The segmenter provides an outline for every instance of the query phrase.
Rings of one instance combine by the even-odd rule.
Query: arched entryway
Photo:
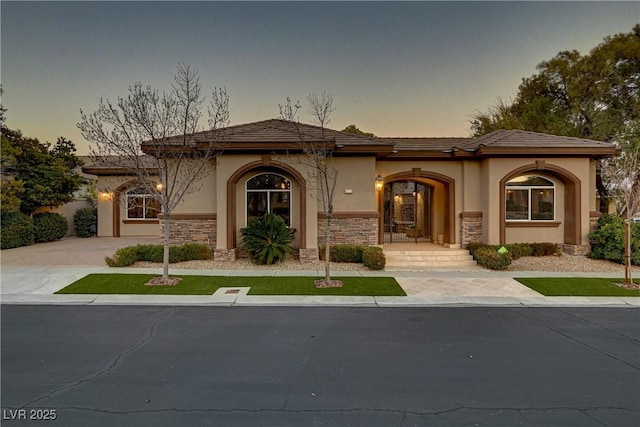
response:
[[[384,187],[383,204],[383,243],[422,242],[431,242],[437,240],[437,231],[434,226],[433,206],[435,187],[420,181],[410,180],[388,182]]]
[[[384,178],[384,191],[380,192],[378,207],[380,215],[378,243],[382,244],[408,242],[437,242],[439,236],[444,244],[456,244],[454,228],[455,194],[454,179],[441,174],[415,169],[410,171],[393,174]]]
[[[238,216],[246,218],[247,205],[238,206],[238,199],[247,201],[246,196],[257,189],[247,187],[248,180],[263,177],[281,177],[283,182],[293,182],[296,187],[296,193],[292,200],[297,206],[294,222],[289,224],[296,229],[299,239],[299,248],[304,250],[307,246],[306,237],[306,182],[303,176],[294,168],[284,163],[270,159],[268,155],[261,160],[251,162],[238,169],[227,181],[227,221],[226,225],[227,237],[227,249],[236,249],[238,242],[237,236],[239,228],[245,225],[238,225]],[[269,189],[268,193],[277,197],[282,195],[274,189]],[[243,186],[238,185],[241,181],[245,182]],[[242,208],[241,215],[237,212]],[[264,194],[258,194],[258,196],[264,196]],[[254,197],[257,201],[260,197]]]

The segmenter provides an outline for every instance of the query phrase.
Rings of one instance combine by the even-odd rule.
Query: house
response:
[[[296,232],[295,246],[302,261],[318,259],[318,246],[323,243],[325,218],[313,175],[300,160],[300,139],[323,143],[332,151],[332,162],[338,172],[331,242],[377,245],[407,241],[419,244],[430,242],[458,248],[475,241],[496,244],[543,241],[555,242],[570,254],[585,254],[589,249],[588,234],[597,221],[596,163],[598,159],[617,155],[617,149],[610,143],[514,130],[501,130],[476,138],[375,138],[299,124],[299,134],[291,123],[279,120],[265,121],[228,127],[218,131],[226,147],[211,166],[210,173],[197,192],[187,196],[171,215],[171,240],[175,242],[197,241],[210,245],[217,259],[234,260],[241,237],[240,230],[251,219],[270,211],[280,214]],[[141,193],[124,168],[86,166],[83,172],[98,176],[98,236],[162,235],[157,205],[150,195]],[[206,137],[205,133],[190,135],[194,147]],[[113,183],[106,192],[108,181]]]

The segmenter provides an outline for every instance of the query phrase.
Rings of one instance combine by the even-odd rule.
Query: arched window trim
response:
[[[136,187],[129,190],[125,194],[125,204],[126,220],[142,220],[157,219],[159,214],[161,213],[161,207],[155,196],[141,187]],[[142,199],[134,202],[134,207],[142,207],[142,216],[131,216],[130,213],[132,208],[131,201],[137,199]],[[149,212],[152,212],[155,211],[155,215],[150,215]],[[155,202],[155,206],[152,206],[152,202]]]
[[[505,204],[503,207],[505,214],[505,221],[510,222],[535,222],[539,221],[548,222],[555,221],[556,215],[556,197],[557,195],[555,182],[544,176],[537,174],[523,174],[510,179],[505,185],[504,191],[505,197]],[[527,218],[509,218],[509,212],[507,209],[510,201],[510,194],[515,191],[526,192],[527,214]],[[509,183],[522,177],[536,177],[548,182],[550,185],[509,185]],[[544,201],[542,197],[537,197],[546,191],[551,191],[551,216],[546,218],[541,216],[545,213],[541,207],[543,203],[550,203]],[[536,212],[535,205],[540,206]]]
[[[271,203],[271,193],[284,193],[288,194],[287,209],[288,207],[288,215],[283,218],[289,227],[291,226],[291,180],[283,175],[275,172],[260,172],[247,179],[245,183],[245,225],[248,225],[249,219],[249,193],[267,193],[266,200],[267,205],[266,208],[266,212],[272,212]],[[283,179],[287,184],[287,188],[279,188],[249,189],[249,182],[255,178],[262,175],[274,175]]]

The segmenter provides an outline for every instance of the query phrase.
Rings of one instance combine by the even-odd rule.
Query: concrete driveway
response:
[[[57,267],[68,266],[106,266],[104,260],[105,256],[112,256],[118,248],[138,244],[152,244],[159,243],[159,237],[122,237],[118,238],[110,237],[79,238],[74,237],[68,237],[61,240],[11,249],[0,250],[0,263],[1,267],[10,266],[53,266]]]
[[[158,243],[158,238],[154,237],[116,238],[111,237],[87,238],[68,237],[58,241],[34,244],[30,246],[8,249],[0,251],[0,296],[5,297],[12,295],[40,295],[46,298],[51,298],[53,293],[88,274],[108,269],[104,260],[106,256],[112,256],[118,248],[141,243]]]

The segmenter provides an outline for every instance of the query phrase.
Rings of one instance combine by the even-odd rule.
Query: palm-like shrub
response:
[[[246,228],[241,228],[242,239],[241,244],[241,248],[247,251],[249,257],[255,264],[273,264],[277,262],[284,261],[286,255],[292,253],[293,249],[290,245],[294,239],[294,234],[295,230],[289,228],[281,217],[272,213],[267,213],[262,218],[252,219]]]

